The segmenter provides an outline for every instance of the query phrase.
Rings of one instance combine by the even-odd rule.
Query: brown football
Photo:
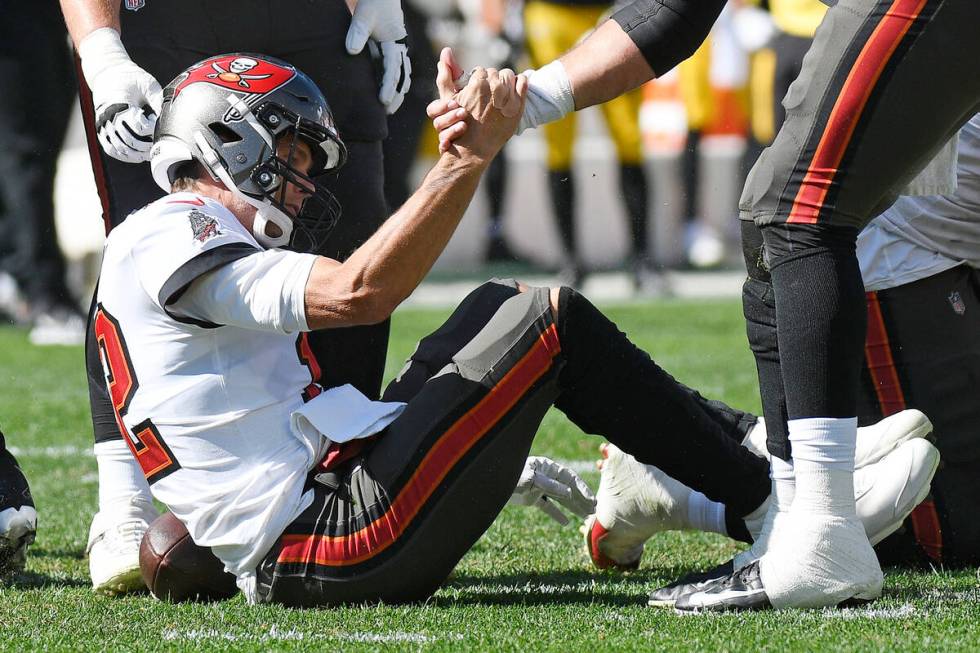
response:
[[[188,601],[212,601],[230,598],[238,592],[234,575],[224,571],[224,566],[208,547],[199,546],[194,543],[183,523],[171,513],[165,513],[151,524],[140,545],[140,565],[143,578],[153,595],[162,600],[175,602]]]

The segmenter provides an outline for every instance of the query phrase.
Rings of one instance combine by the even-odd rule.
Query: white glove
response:
[[[412,70],[411,61],[407,53],[407,47],[403,41],[386,41],[380,43],[381,54],[384,72],[378,100],[386,107],[387,114],[394,114],[400,106],[411,85],[411,74]]]
[[[78,50],[85,79],[92,92],[98,138],[106,154],[124,162],[137,163],[149,160],[154,128],[162,103],[162,92],[159,83],[147,72],[132,62],[121,42],[119,33],[111,28],[101,28],[92,32],[81,41]]]
[[[392,114],[398,109],[410,87],[411,79],[411,64],[404,41],[407,34],[404,24],[403,11],[399,0],[357,0],[345,44],[349,54],[355,55],[362,51],[369,38],[376,42],[380,52],[372,52],[382,59],[384,72],[378,99],[386,108],[387,114]]]
[[[511,504],[537,507],[564,526],[569,523],[568,518],[556,507],[554,500],[575,514],[583,518],[595,512],[596,499],[588,485],[571,470],[545,457],[531,456],[526,461],[524,469],[510,500]]]
[[[404,16],[400,0],[357,0],[349,30],[346,37],[346,47],[349,54],[355,55],[362,51],[369,37],[381,43],[391,41],[397,41],[406,37],[407,33],[404,24]]]

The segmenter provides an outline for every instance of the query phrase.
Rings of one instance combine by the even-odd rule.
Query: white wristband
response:
[[[91,32],[80,41],[78,51],[85,80],[91,88],[96,77],[102,72],[113,65],[129,63],[131,60],[123,45],[118,31],[109,27],[102,27]]]
[[[529,70],[522,73],[528,80],[527,98],[524,112],[518,127],[518,133],[559,119],[573,111],[575,107],[570,80],[560,60],[556,60],[537,70]]]

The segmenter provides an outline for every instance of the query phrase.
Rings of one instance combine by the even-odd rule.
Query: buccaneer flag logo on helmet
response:
[[[247,106],[252,106],[262,97],[274,91],[292,79],[296,74],[296,70],[289,65],[280,65],[264,59],[233,54],[215,57],[204,61],[184,73],[184,78],[174,88],[174,99],[191,84],[204,83],[212,84],[244,95],[243,100]],[[230,107],[224,117],[225,122],[242,120],[245,108],[240,106],[236,96],[229,98]]]

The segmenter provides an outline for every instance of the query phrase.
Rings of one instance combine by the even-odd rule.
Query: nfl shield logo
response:
[[[125,0],[125,9],[132,11],[137,11],[145,6],[145,0]]]
[[[947,298],[952,308],[957,315],[964,315],[966,310],[966,305],[958,291],[954,291]]]

